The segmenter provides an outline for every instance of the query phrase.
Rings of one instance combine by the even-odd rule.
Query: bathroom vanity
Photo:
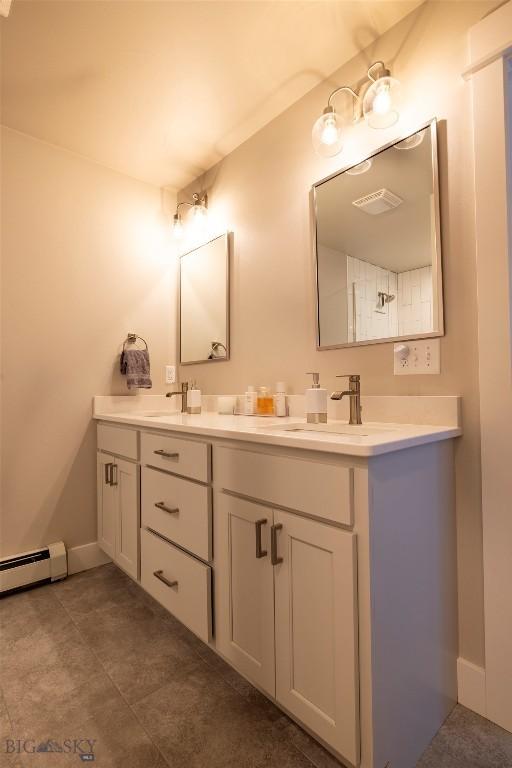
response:
[[[298,418],[262,420],[231,416],[98,412],[98,543],[105,552],[170,612],[349,766],[368,768],[412,768],[456,701],[456,659],[457,655],[453,440],[460,432],[458,426],[437,427],[377,424],[354,427],[339,423],[311,428]]]

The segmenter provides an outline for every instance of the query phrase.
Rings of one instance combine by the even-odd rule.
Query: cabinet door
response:
[[[109,484],[109,475],[115,459],[107,454],[97,453],[97,534],[98,544],[103,551],[113,559],[115,558],[116,522],[116,491],[115,487]]]
[[[355,536],[349,532],[274,509],[277,543],[275,554],[283,560],[274,567],[275,589],[276,699],[315,733],[353,764],[358,764],[359,755],[358,712],[356,583],[355,570],[356,561]]]
[[[214,514],[215,526],[215,564],[216,612],[215,617],[216,645],[219,651],[242,673],[271,695],[275,696],[274,611],[274,596],[273,571],[270,561],[270,530],[273,520],[273,512],[269,508],[224,494],[218,493],[215,498]],[[257,552],[257,539],[261,536],[261,551]]]
[[[116,541],[115,560],[123,570],[135,579],[139,579],[140,516],[139,511],[140,507],[139,502],[140,493],[139,478],[139,465],[115,458],[113,477],[117,497],[116,524]]]

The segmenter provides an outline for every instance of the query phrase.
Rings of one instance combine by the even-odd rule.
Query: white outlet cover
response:
[[[166,384],[176,384],[176,365],[165,365],[165,380]]]
[[[434,338],[432,339],[425,339],[402,342],[394,345],[394,375],[413,375],[440,374],[440,338]],[[404,345],[409,349],[409,353],[404,355]]]

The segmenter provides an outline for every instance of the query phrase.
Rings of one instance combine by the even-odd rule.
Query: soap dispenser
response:
[[[305,395],[305,406],[307,423],[327,423],[327,390],[319,385],[319,372],[308,372],[308,375],[313,375],[313,382],[312,387],[306,390]]]

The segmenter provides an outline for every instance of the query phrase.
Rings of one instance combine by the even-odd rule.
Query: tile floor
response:
[[[55,768],[84,764],[75,752],[75,740],[82,740],[76,748],[87,752],[87,740],[93,740],[94,764],[106,768],[331,768],[339,768],[339,763],[114,566],[106,565],[60,582],[3,598],[0,602],[0,765],[18,768]],[[421,760],[417,768],[512,768],[512,736],[458,706]],[[6,751],[17,747],[16,739],[27,740],[27,746],[52,741],[70,751],[31,754]]]

